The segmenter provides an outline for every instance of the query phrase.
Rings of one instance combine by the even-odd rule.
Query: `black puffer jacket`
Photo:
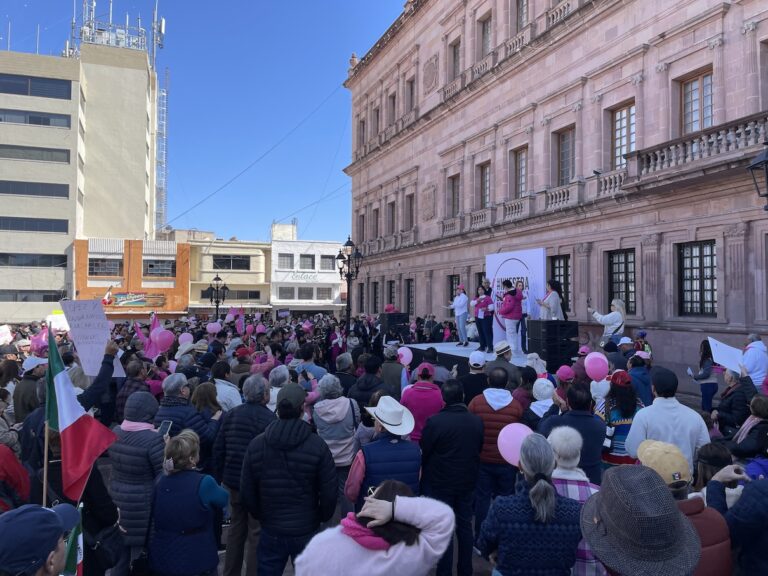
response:
[[[125,541],[126,546],[144,546],[150,520],[152,496],[156,477],[161,473],[165,443],[162,436],[151,430],[145,430],[134,432],[127,432],[117,426],[113,430],[119,439],[109,447],[109,456],[112,463],[112,471],[110,483],[110,491],[113,500],[120,510],[120,525],[126,530]]]
[[[252,440],[265,431],[268,425],[276,419],[275,414],[262,404],[250,403],[245,403],[227,412],[222,416],[221,423],[214,445],[214,469],[217,480],[222,481],[224,485],[234,490],[239,490],[243,460],[247,449]]]
[[[309,535],[316,531],[321,523],[331,518],[335,509],[337,498],[337,476],[333,458],[325,442],[318,436],[312,433],[310,425],[299,419],[280,419],[270,424],[265,431],[250,443],[244,459],[240,487],[242,501],[252,516],[260,520],[262,527],[274,535],[287,537]]]
[[[718,421],[721,426],[721,432],[723,427],[735,428],[740,427],[749,416],[750,412],[749,406],[753,397],[758,393],[752,380],[748,375],[740,378],[736,385],[725,389],[722,393],[720,402],[716,409],[718,414]]]
[[[212,446],[219,428],[219,420],[207,419],[191,405],[187,399],[179,397],[163,397],[160,402],[160,406],[154,420],[154,424],[157,429],[164,420],[170,420],[172,424],[169,434],[172,438],[177,435],[184,429],[191,429],[200,437],[201,447]]]
[[[386,394],[399,399],[400,395],[399,390],[395,390],[391,388],[376,375],[366,373],[361,376],[348,392],[348,397],[357,401],[362,413],[369,402],[372,395],[379,390],[385,390]]]

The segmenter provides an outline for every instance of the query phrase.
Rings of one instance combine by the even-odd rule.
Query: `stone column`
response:
[[[757,21],[751,21],[742,26],[741,31],[744,36],[745,90],[745,114],[748,115],[754,114],[760,111],[760,95],[759,76],[758,53],[758,44],[756,31],[757,25]]]
[[[718,282],[718,288],[725,286],[725,294],[721,297],[718,291],[718,317],[724,312],[730,325],[746,326],[748,319],[754,318],[754,314],[748,316],[747,312],[749,307],[747,301],[746,288],[748,277],[745,246],[749,228],[747,222],[737,222],[724,231],[725,242],[724,277],[725,282]],[[723,263],[718,254],[718,264]],[[718,265],[718,273],[724,266]]]
[[[642,314],[646,322],[657,322],[661,320],[659,312],[659,300],[658,296],[663,288],[659,282],[660,278],[659,259],[659,249],[661,241],[661,234],[655,233],[641,237],[642,265],[641,271],[643,288],[640,297],[642,309]]]
[[[644,112],[645,114],[644,74],[641,72],[632,77],[631,81],[635,89],[635,149],[640,151],[644,147],[645,119]]]
[[[583,121],[583,102],[580,100],[573,105],[572,109],[575,115],[575,143],[574,166],[572,181],[581,181],[585,172],[584,159],[584,141],[585,127]]]
[[[424,272],[424,283],[420,290],[425,294],[425,309],[422,315],[431,314],[435,313],[433,309],[433,270],[430,269]]]
[[[395,284],[395,302],[392,303],[402,312],[407,312],[407,304],[404,300],[403,281],[403,274],[399,273],[396,277]]]
[[[553,177],[553,167],[556,165],[551,153],[552,143],[552,135],[550,132],[550,125],[551,119],[545,116],[540,123],[542,127],[543,148],[543,153],[539,156],[537,170],[538,174],[537,181],[538,186],[533,190],[537,191],[546,188],[551,188],[556,181]],[[535,153],[529,154],[529,159],[536,157]]]
[[[713,125],[718,125],[726,121],[726,77],[724,65],[724,58],[723,37],[719,36],[710,40],[708,44],[709,49],[713,51],[713,84],[712,88],[713,92]]]
[[[589,279],[591,275],[590,268],[590,255],[592,251],[592,242],[584,242],[576,246],[577,262],[576,272],[578,281],[575,284],[576,289],[573,294],[574,315],[576,319],[587,319],[586,309],[587,305],[587,298],[590,294],[590,286]],[[593,301],[593,305],[597,304]]]
[[[657,140],[663,142],[671,139],[670,124],[670,89],[668,77],[669,64],[665,62],[661,62],[656,65],[656,92],[659,96],[660,101],[659,106],[660,113],[654,116],[658,119],[657,132],[658,135]]]
[[[591,133],[588,137],[585,132],[586,126],[582,130],[580,137],[592,143],[592,148],[589,152],[590,156],[591,166],[584,167],[584,171],[587,178],[592,177],[592,169],[598,169],[602,171],[606,171],[611,167],[610,163],[606,165],[604,160],[610,148],[610,144],[603,146],[605,130],[603,130],[602,121],[603,116],[601,103],[603,95],[600,93],[596,93],[591,96],[590,100],[591,104],[588,115],[589,119],[589,129]]]
[[[470,214],[474,209],[475,185],[475,172],[474,168],[475,156],[473,153],[472,155],[465,156],[464,163],[464,167],[462,177],[463,182],[461,188],[462,200],[461,198],[462,214]]]

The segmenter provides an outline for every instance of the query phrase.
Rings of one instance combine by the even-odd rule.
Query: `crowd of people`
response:
[[[416,363],[401,334],[380,331],[375,318],[359,317],[347,326],[328,315],[289,319],[231,318],[207,323],[190,316],[159,324],[174,337],[160,354],[152,325],[114,323],[98,375],[86,376],[67,332],[52,333],[80,405],[117,435],[92,471],[80,502],[69,501],[62,489],[61,455],[56,433],[45,444],[47,327],[39,322],[13,328],[12,341],[0,347],[0,575],[59,574],[63,569],[64,543],[82,505],[85,574],[216,575],[224,549],[224,575],[281,575],[290,560],[297,574],[472,574],[479,555],[489,561],[493,575],[682,575],[768,574],[768,398],[764,395],[768,356],[759,336],[749,335],[739,372],[719,368],[703,343],[698,368],[689,375],[702,386],[702,410],[695,410],[678,401],[678,376],[655,362],[645,331],[629,336],[621,300],[604,315],[589,309],[604,330],[597,350],[582,346],[570,364],[549,367],[535,354],[527,354],[524,367],[511,363],[524,352],[524,289],[507,281],[503,297],[494,303],[481,284],[470,301],[461,285],[453,302],[459,346],[472,348],[466,374],[444,363],[434,348],[426,349]],[[552,280],[539,304],[551,320],[565,320],[559,285]],[[430,317],[410,325],[413,340],[430,340],[440,324]],[[484,325],[495,313],[504,319],[507,338],[496,342]],[[480,348],[470,341],[466,319],[473,312]],[[116,358],[126,377],[114,376]],[[52,509],[43,509],[43,492]]]

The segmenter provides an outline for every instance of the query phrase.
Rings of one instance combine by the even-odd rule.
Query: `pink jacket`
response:
[[[475,310],[475,317],[480,318],[479,312],[482,311],[483,318],[487,318],[492,315],[492,311],[488,310],[489,306],[493,305],[493,300],[488,296],[483,296],[476,299]]]
[[[421,438],[421,434],[428,418],[439,412],[443,408],[444,404],[440,388],[435,383],[420,381],[411,386],[406,387],[402,393],[401,404],[410,410],[414,417],[415,421],[415,425],[413,430],[410,435],[411,440],[415,442],[419,442]]]
[[[507,319],[518,320],[522,319],[522,305],[523,295],[521,291],[517,291],[515,295],[512,295],[511,290],[504,295],[502,303],[498,310],[499,315],[503,318]]]
[[[324,576],[328,574],[348,574],[353,566],[352,572],[369,576],[389,576],[393,574],[406,574],[410,576],[426,576],[434,567],[447,548],[449,541],[453,536],[455,521],[454,513],[446,504],[430,498],[420,497],[412,498],[397,496],[394,506],[396,521],[418,527],[421,531],[415,544],[409,546],[402,542],[383,550],[373,550],[366,548],[342,532],[341,525],[328,529],[315,536],[295,561],[295,576]]]

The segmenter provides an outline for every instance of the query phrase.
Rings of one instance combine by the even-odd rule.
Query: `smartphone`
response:
[[[164,437],[164,436],[168,435],[172,425],[172,421],[170,420],[163,420],[158,430],[159,434]]]

